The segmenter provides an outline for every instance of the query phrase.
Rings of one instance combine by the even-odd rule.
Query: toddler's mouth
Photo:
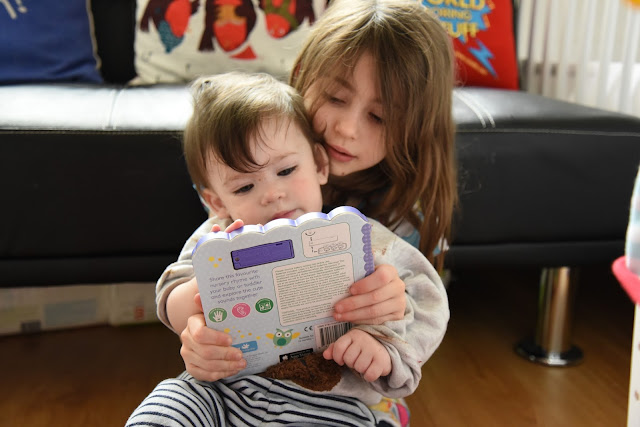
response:
[[[279,219],[284,218],[291,219],[295,219],[294,217],[296,210],[294,209],[295,210],[285,211],[279,212],[274,215],[271,220]]]

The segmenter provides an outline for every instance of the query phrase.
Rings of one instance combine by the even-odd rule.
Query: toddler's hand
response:
[[[364,331],[357,329],[352,329],[329,346],[323,353],[324,358],[328,360],[332,359],[341,366],[346,365],[361,374],[366,381],[371,382],[377,380],[379,377],[388,375],[391,371],[392,366],[391,359],[387,350],[379,341]]]
[[[244,226],[244,222],[240,219],[237,219],[225,229],[225,233],[229,233]],[[214,232],[218,232],[222,229],[221,228],[218,224],[214,224],[212,227],[211,231]]]
[[[372,274],[354,283],[349,290],[351,295],[337,302],[334,307],[334,318],[339,321],[348,321],[359,324],[369,324],[374,325],[381,324],[386,321],[403,319],[406,306],[405,285],[398,275],[396,268],[390,265],[379,265]]]
[[[212,329],[206,326],[204,315],[200,312],[189,317],[186,327],[180,335],[182,343],[180,353],[184,361],[187,372],[198,380],[207,381],[215,381],[235,374],[246,367],[246,362],[242,357],[242,352],[238,349],[231,346],[231,339],[229,335]],[[199,293],[196,297],[196,302],[201,308],[201,303]]]

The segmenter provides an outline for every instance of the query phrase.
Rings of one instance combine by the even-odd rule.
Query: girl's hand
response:
[[[180,335],[182,343],[180,353],[184,361],[187,372],[192,375],[195,379],[205,381],[215,381],[235,374],[246,367],[246,362],[242,357],[242,352],[238,349],[231,346],[231,337],[227,334],[207,327],[201,305],[200,295],[198,293],[193,301],[200,307],[200,312],[188,317],[187,325]]]
[[[333,317],[339,321],[347,321],[359,324],[370,324],[374,325],[381,324],[387,321],[403,319],[406,306],[405,284],[399,277],[396,268],[388,264],[378,266],[372,274],[354,283],[349,290],[351,295],[335,303]]]
[[[323,357],[328,360],[332,359],[339,365],[346,365],[361,374],[364,379],[369,382],[376,381],[379,377],[388,375],[391,371],[392,366],[391,359],[387,350],[380,342],[364,331],[357,329],[352,329],[330,345],[323,353]]]

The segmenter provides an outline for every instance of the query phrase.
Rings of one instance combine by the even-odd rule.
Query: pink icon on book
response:
[[[245,303],[239,303],[234,306],[232,310],[232,314],[236,317],[238,318],[242,318],[248,316],[251,310],[249,305]]]

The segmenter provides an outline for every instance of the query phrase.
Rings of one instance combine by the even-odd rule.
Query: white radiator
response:
[[[640,3],[635,0],[516,0],[518,8],[518,30],[517,39],[522,86],[526,91],[572,102],[640,116]]]

